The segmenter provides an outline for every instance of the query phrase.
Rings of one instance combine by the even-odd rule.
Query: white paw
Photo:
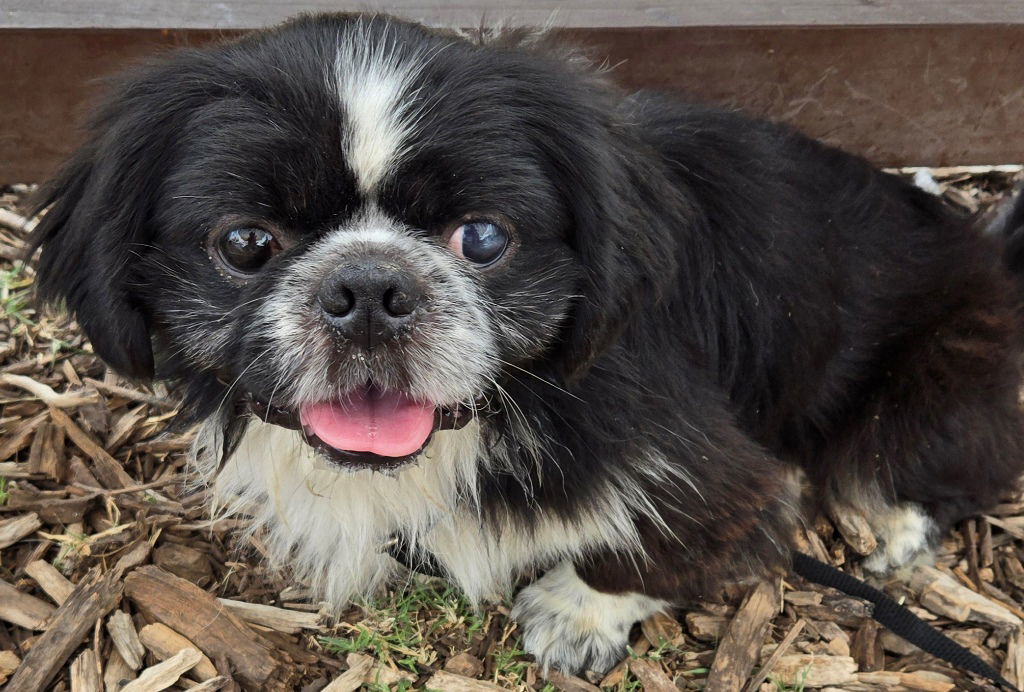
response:
[[[650,598],[638,593],[609,594],[594,590],[578,577],[571,563],[563,562],[548,572],[540,579],[522,590],[515,600],[512,616],[519,624],[524,649],[535,657],[544,670],[554,668],[569,673],[592,670],[603,674],[627,655],[629,630],[633,624],[668,606],[667,602]]]
[[[931,517],[918,505],[911,503],[905,503],[897,506],[890,506],[869,516],[868,520],[878,540],[878,547],[864,560],[863,565],[866,570],[877,575],[888,575],[897,571],[930,561],[938,529]]]

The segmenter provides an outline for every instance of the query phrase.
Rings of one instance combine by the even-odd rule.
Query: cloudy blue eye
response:
[[[448,240],[448,247],[458,255],[477,265],[483,266],[490,265],[501,257],[508,245],[508,233],[501,225],[488,221],[469,221],[457,227]]]

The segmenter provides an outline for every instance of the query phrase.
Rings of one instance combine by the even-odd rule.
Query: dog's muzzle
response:
[[[262,420],[300,431],[325,460],[350,468],[395,469],[417,458],[438,430],[462,428],[474,416],[478,388],[469,377],[461,388],[448,386],[460,374],[454,364],[464,353],[480,349],[469,326],[467,294],[458,290],[459,277],[446,267],[447,253],[436,259],[429,254],[447,251],[397,233],[392,240],[359,237],[358,231],[341,231],[324,241],[323,247],[303,258],[304,265],[285,282],[279,302],[296,304],[303,319],[301,326],[286,322],[288,329],[278,331],[273,323],[267,329],[291,371],[287,377],[254,379],[247,408]],[[272,394],[268,399],[263,392],[281,390],[287,408]]]

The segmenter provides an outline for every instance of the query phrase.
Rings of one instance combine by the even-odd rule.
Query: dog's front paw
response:
[[[524,649],[535,657],[545,671],[550,668],[573,674],[586,670],[604,673],[627,655],[629,630],[634,623],[666,607],[668,603],[637,593],[610,594],[596,591],[579,578],[571,564],[564,561],[535,582],[524,588],[516,598],[512,616],[519,624]]]

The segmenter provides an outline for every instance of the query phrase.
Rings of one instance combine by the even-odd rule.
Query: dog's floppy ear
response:
[[[551,179],[569,209],[571,229],[569,238],[583,271],[582,285],[560,347],[554,355],[562,378],[569,382],[580,379],[641,312],[652,310],[664,298],[667,288],[677,279],[677,248],[689,211],[681,194],[671,185],[662,157],[642,135],[632,101],[615,86],[593,60],[580,51],[562,44],[552,33],[518,38],[519,45],[541,60],[539,71],[529,78],[530,92],[522,100],[538,106],[531,110],[533,137],[549,158]]]
[[[560,354],[563,377],[569,381],[580,378],[589,367],[640,313],[649,312],[663,299],[668,285],[676,279],[676,248],[684,220],[677,193],[670,189],[653,152],[631,135],[630,126],[605,125],[593,137],[577,138],[574,149],[567,152],[566,164],[559,176],[568,186],[565,192],[572,213],[573,243],[584,271],[583,286]]]
[[[147,316],[134,291],[133,267],[138,252],[149,239],[148,227],[152,205],[158,191],[166,158],[167,117],[144,84],[123,84],[115,89],[115,96],[102,107],[90,123],[86,142],[42,190],[36,210],[48,209],[31,238],[31,249],[41,248],[36,284],[39,297],[50,302],[64,301],[92,343],[95,352],[117,372],[139,381],[153,378],[154,362]]]

